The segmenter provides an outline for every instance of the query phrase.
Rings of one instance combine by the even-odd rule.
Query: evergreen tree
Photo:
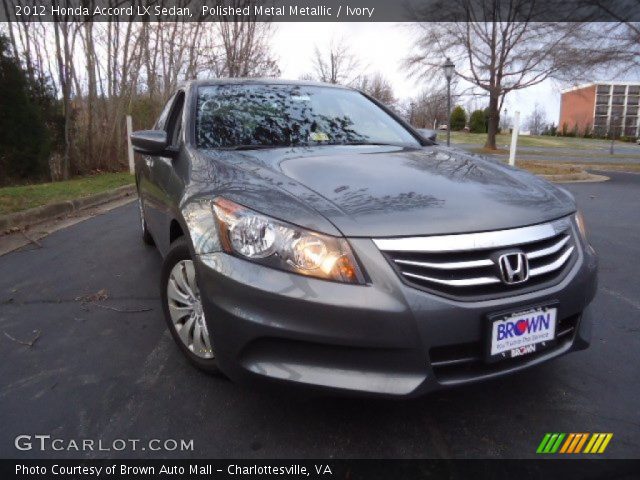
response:
[[[451,114],[451,130],[455,131],[459,131],[463,130],[466,125],[467,117],[466,112],[464,108],[460,106],[456,106],[453,110]]]
[[[484,110],[476,110],[472,112],[470,119],[470,133],[486,133],[487,129],[486,115]]]
[[[30,81],[28,73],[10,53],[9,40],[0,34],[0,183],[5,184],[12,180],[43,179],[48,171],[48,160],[51,149],[52,140],[42,107],[48,103],[52,108],[56,98],[40,83]]]

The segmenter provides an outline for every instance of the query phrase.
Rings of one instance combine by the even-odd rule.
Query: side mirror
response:
[[[416,129],[419,134],[424,138],[428,140],[433,141],[435,142],[437,137],[437,133],[435,130],[420,128],[422,129]]]
[[[144,130],[131,133],[131,141],[135,152],[150,155],[161,155],[167,153],[168,143],[167,133],[165,131],[157,130]]]

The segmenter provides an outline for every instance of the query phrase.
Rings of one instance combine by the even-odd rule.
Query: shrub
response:
[[[462,106],[456,106],[453,110],[451,114],[451,130],[455,131],[459,131],[463,130],[466,125],[467,120],[467,116],[466,112]]]
[[[484,110],[475,110],[471,115],[469,123],[470,123],[470,133],[487,133],[487,125],[486,118]]]
[[[52,138],[46,122],[45,114],[40,107],[39,101],[53,101],[44,87],[44,82],[30,80],[28,73],[10,53],[8,39],[0,34],[0,113],[0,181],[7,184],[10,180],[45,179],[48,169],[48,160],[51,152]]]

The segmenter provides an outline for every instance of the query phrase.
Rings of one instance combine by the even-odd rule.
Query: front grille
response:
[[[549,223],[507,230],[440,236],[379,239],[373,240],[403,280],[412,287],[449,297],[467,301],[511,296],[548,287],[557,283],[564,277],[577,258],[577,245],[574,238],[569,217]],[[529,279],[523,282],[509,285],[502,281],[497,261],[500,253],[520,251],[526,255],[529,266]]]
[[[541,350],[535,353],[492,363],[486,363],[482,342],[449,345],[431,348],[429,353],[432,367],[436,378],[443,384],[465,381],[499,372],[531,360],[537,357],[561,348],[573,340],[580,317],[580,313],[559,320],[556,330],[556,344],[549,348]]]

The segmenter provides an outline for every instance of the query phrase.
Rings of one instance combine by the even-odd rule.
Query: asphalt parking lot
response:
[[[593,305],[595,323],[592,347],[508,378],[442,392],[409,401],[311,396],[296,392],[255,390],[195,371],[184,359],[166,331],[157,289],[161,260],[156,250],[143,245],[139,238],[137,211],[133,203],[54,233],[41,241],[42,248],[33,245],[0,257],[0,458],[78,457],[77,451],[17,451],[13,439],[20,434],[45,434],[64,439],[102,439],[106,444],[115,439],[193,439],[194,449],[188,452],[84,452],[84,457],[128,457],[305,458],[532,457],[545,432],[613,432],[605,457],[640,458],[640,181],[640,174],[611,173],[609,182],[566,185],[584,211],[593,245],[600,254],[600,288]],[[34,339],[36,329],[41,334],[32,347],[16,342]]]

